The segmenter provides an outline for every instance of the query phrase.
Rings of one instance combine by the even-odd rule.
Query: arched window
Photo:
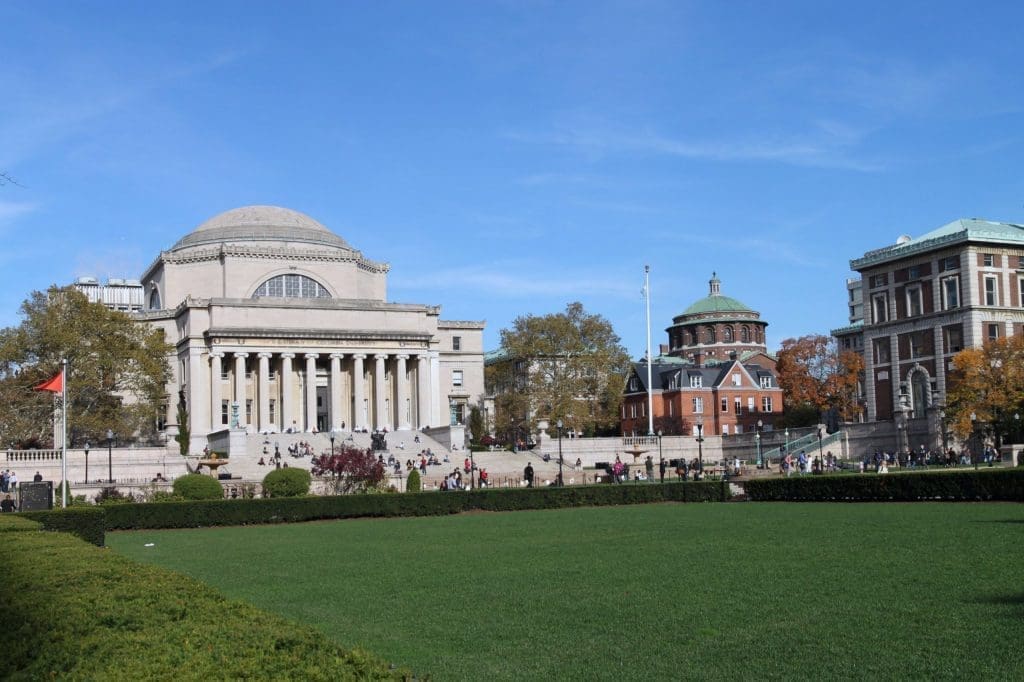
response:
[[[734,339],[734,332],[732,326],[725,326],[723,335],[725,342],[732,342]]]
[[[149,304],[149,310],[161,310],[161,301],[158,289],[154,287],[150,293]]]
[[[705,342],[709,344],[716,343],[716,335],[715,328],[711,326],[705,327]]]
[[[297,274],[284,274],[270,278],[260,285],[253,294],[253,298],[331,298],[327,289],[311,278]]]
[[[750,328],[744,325],[741,329],[741,341],[744,343],[750,343]]]

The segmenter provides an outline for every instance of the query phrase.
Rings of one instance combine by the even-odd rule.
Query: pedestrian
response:
[[[646,479],[650,482],[654,483],[654,467],[652,458],[649,454],[645,461],[645,471]]]
[[[0,512],[7,513],[15,511],[15,504],[8,493],[1,502],[0,500]]]
[[[664,484],[664,480],[667,466],[665,460],[662,458],[660,461],[659,466],[660,482]]]
[[[43,477],[39,471],[37,471],[34,476],[33,479],[34,482],[41,482],[43,481]]]
[[[528,488],[532,488],[534,481],[534,470],[531,463],[528,463],[524,470],[524,479],[526,480]]]

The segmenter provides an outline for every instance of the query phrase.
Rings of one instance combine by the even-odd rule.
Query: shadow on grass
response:
[[[1014,606],[1024,608],[1024,593],[1018,593],[1016,594],[993,594],[981,596],[969,600],[969,603],[998,606]]]
[[[986,524],[990,524],[994,523],[999,524],[1024,524],[1024,519],[996,519],[992,520],[974,520],[970,523]]]

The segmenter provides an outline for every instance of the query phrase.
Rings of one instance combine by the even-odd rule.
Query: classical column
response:
[[[439,353],[433,350],[430,354],[430,425],[434,427],[447,426],[450,422],[450,416],[448,413],[448,396],[444,396],[445,403],[444,408],[446,413],[442,414],[442,406],[441,401],[442,397],[439,390],[440,384],[440,374]]]
[[[282,363],[280,382],[281,390],[280,404],[281,426],[281,431],[286,432],[293,427],[293,415],[292,403],[293,379],[292,360],[296,355],[293,353],[281,353]]]
[[[344,356],[344,353],[331,353],[330,356],[330,431],[335,432],[341,430],[342,414],[341,360]]]
[[[189,419],[191,430],[190,445],[194,447],[197,437],[203,441],[210,430],[210,421],[208,417],[202,386],[205,381],[206,360],[203,355],[206,349],[198,345],[189,347],[188,351],[187,382],[187,394],[189,414]]]
[[[270,401],[269,378],[269,362],[272,356],[271,352],[262,352],[258,354],[259,361],[258,390],[259,405],[258,410],[258,418],[259,430],[262,432],[269,432],[273,425],[270,419]]]
[[[422,428],[430,425],[430,403],[429,388],[428,357],[425,353],[417,356],[417,381],[418,385],[417,398],[417,414],[418,420],[417,427]]]
[[[385,406],[385,363],[387,358],[387,354],[375,354],[374,398],[375,408],[375,429],[382,430],[388,425],[386,419],[387,418]]]
[[[225,355],[220,352],[214,352],[210,354],[211,360],[210,394],[211,398],[211,430],[214,431],[220,430],[223,426],[222,417],[222,397],[221,393],[222,381],[222,359]]]
[[[408,382],[406,362],[409,357],[408,355],[401,354],[396,356],[397,361],[396,376],[397,393],[396,398],[397,405],[395,410],[397,418],[396,421],[398,430],[410,430],[410,414]]]
[[[306,430],[308,433],[316,430],[317,421],[316,386],[316,360],[318,357],[318,353],[305,353],[306,365]]]
[[[235,400],[238,404],[238,428],[245,429],[247,424],[246,411],[246,377],[245,372],[247,353],[242,353],[234,352],[235,364]]]
[[[368,428],[367,411],[365,405],[365,387],[364,360],[368,357],[364,354],[355,354],[353,357],[353,390],[354,408],[353,421],[355,430],[364,430]]]

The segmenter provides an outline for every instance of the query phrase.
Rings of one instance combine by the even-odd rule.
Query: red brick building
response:
[[[661,347],[662,354],[653,361],[651,371],[654,429],[665,434],[695,433],[700,422],[706,435],[725,435],[756,431],[760,420],[762,430],[771,431],[782,410],[782,395],[775,372],[776,360],[766,350],[764,332],[767,324],[758,313],[736,300],[721,293],[721,281],[713,274],[708,296],[697,301],[675,318],[667,330],[670,345]],[[644,435],[648,430],[647,363],[635,362],[627,381],[621,415],[621,430],[624,435]]]

